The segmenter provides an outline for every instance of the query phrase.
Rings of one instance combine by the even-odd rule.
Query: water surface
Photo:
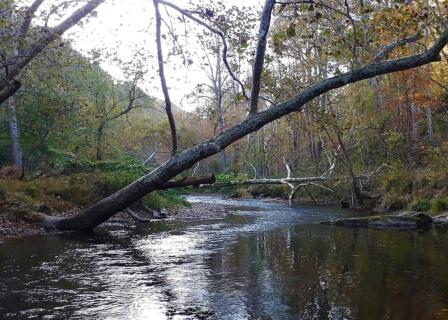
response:
[[[317,224],[326,219],[351,216],[350,212],[332,208],[290,208],[282,203],[273,203],[256,200],[224,200],[218,197],[189,197],[190,201],[216,202],[231,206],[233,213],[224,219],[196,221],[168,221],[134,227],[106,227],[89,234],[63,234],[0,242],[0,319],[280,319],[448,319],[448,232],[434,230],[429,232],[352,229]]]

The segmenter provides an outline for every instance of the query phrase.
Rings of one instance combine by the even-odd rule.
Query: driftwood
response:
[[[141,217],[135,212],[131,209],[129,207],[126,211],[129,215],[132,218],[138,222],[145,223],[150,223],[151,221],[151,219],[149,218],[145,218]]]
[[[159,189],[180,188],[180,187],[193,186],[197,186],[207,184],[213,184],[216,180],[214,175],[205,175],[203,176],[187,177],[179,180],[169,181],[163,184]]]

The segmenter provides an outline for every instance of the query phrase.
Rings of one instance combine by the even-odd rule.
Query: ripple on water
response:
[[[330,208],[291,208],[283,203],[264,202],[250,199],[243,201],[200,196],[188,198],[192,201],[215,201],[232,207],[232,214],[221,220],[190,222],[163,222],[133,229],[108,227],[86,236],[64,235],[37,237],[31,242],[8,241],[0,244],[0,319],[30,318],[43,319],[216,319],[381,319],[385,314],[394,319],[417,319],[444,318],[443,310],[448,310],[448,255],[440,254],[448,245],[448,233],[436,232],[421,234],[411,232],[397,233],[374,230],[357,230],[316,225],[319,221],[348,215],[348,212]],[[419,301],[417,305],[408,302]]]

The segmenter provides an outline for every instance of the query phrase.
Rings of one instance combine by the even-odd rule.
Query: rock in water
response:
[[[433,223],[434,227],[439,228],[448,228],[448,214],[446,213],[444,214],[433,217]]]
[[[323,222],[323,224],[327,224],[350,227],[359,227],[382,228],[380,229],[389,228],[427,228],[431,226],[433,220],[430,216],[425,213],[421,212],[407,212],[397,215],[379,215],[363,217],[342,219],[333,221]]]

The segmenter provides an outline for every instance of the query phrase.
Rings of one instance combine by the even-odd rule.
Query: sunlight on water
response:
[[[331,218],[346,216],[349,212],[327,208],[291,208],[284,204],[250,200],[239,201],[210,197],[194,197],[192,201],[217,201],[228,206],[232,214],[221,220],[193,222],[160,222],[136,228],[110,227],[89,235],[58,235],[0,243],[0,319],[34,318],[39,319],[244,319],[348,319],[383,319],[385,314],[391,319],[448,319],[448,255],[442,254],[448,246],[448,233],[441,231],[426,232],[349,229],[320,225],[316,222]]]

